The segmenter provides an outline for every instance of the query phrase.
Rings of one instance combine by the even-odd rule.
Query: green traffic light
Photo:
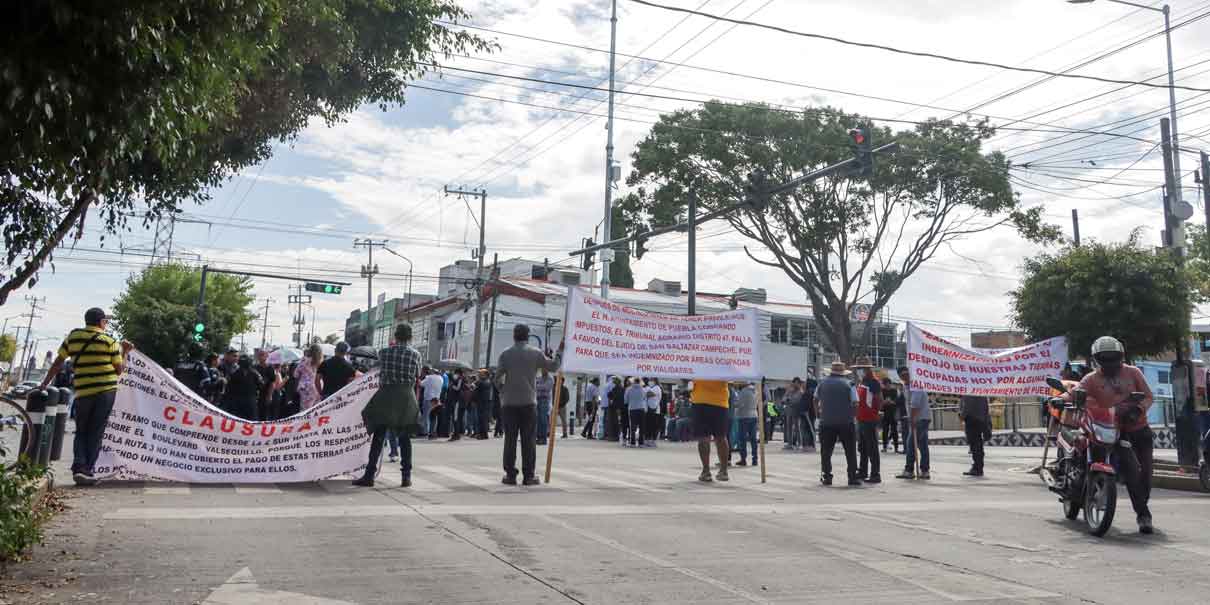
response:
[[[333,293],[334,291],[334,286],[333,286],[329,284],[324,286],[324,292],[327,293]]]
[[[194,331],[199,334],[205,331],[205,326],[203,323],[199,322],[200,323],[196,323],[194,327]]]
[[[193,339],[197,342],[201,342],[203,338],[201,334],[199,333],[193,335]]]

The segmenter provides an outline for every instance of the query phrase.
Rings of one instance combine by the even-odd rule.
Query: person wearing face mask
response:
[[[1093,343],[1090,353],[1097,369],[1081,378],[1080,387],[1087,393],[1089,407],[1114,408],[1121,427],[1121,438],[1130,443],[1130,448],[1118,447],[1117,455],[1137,520],[1140,533],[1149,534],[1153,532],[1152,520],[1148,505],[1151,488],[1153,461],[1153,435],[1147,420],[1147,412],[1153,402],[1153,396],[1141,370],[1124,362],[1124,345],[1113,336],[1103,336]],[[1144,399],[1137,404],[1128,400],[1132,392],[1144,393]]]

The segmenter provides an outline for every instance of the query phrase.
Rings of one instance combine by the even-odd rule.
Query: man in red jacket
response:
[[[859,474],[864,481],[876,484],[881,482],[880,473],[880,457],[877,439],[877,431],[880,421],[881,395],[881,385],[868,359],[862,357],[852,368],[864,368],[861,382],[857,387],[858,403],[856,413],[858,425],[858,447],[860,455]]]

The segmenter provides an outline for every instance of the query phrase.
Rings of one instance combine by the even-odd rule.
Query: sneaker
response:
[[[849,479],[847,484],[852,487],[861,486],[863,483],[862,479],[858,477],[853,477]]]
[[[406,488],[411,487],[412,483],[411,481],[410,474],[404,473],[401,477],[401,487]]]
[[[702,482],[712,482],[713,480],[710,470],[703,470],[699,476],[698,480]]]
[[[910,471],[905,471],[894,476],[899,479],[905,479],[910,480],[915,478],[914,472]]]
[[[716,477],[718,481],[728,481],[729,479],[728,473],[726,468],[723,468],[716,473]]]
[[[832,485],[833,480],[831,475],[821,475],[820,479],[821,485],[828,486]]]
[[[881,479],[879,474],[872,474],[866,481],[867,483],[874,484],[881,484]]]
[[[363,477],[353,481],[352,485],[356,487],[373,487],[375,483],[374,484],[374,479],[367,477]]]
[[[396,454],[390,454],[388,458],[388,462],[392,463],[397,461],[397,457],[398,458]]]
[[[740,466],[742,467],[747,466],[747,461],[743,459],[742,459],[736,463],[736,466]]]
[[[516,475],[505,475],[502,480],[502,484],[507,485],[517,485]]]
[[[1138,516],[1138,521],[1139,533],[1149,535],[1154,533],[1154,530],[1151,517],[1148,515]]]
[[[536,477],[527,477],[522,480],[522,485],[527,486],[536,486],[541,484],[540,480]]]

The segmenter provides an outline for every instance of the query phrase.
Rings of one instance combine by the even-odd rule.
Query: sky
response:
[[[509,75],[603,88],[608,78],[610,30],[608,0],[464,0],[474,31],[500,45],[493,53],[443,59],[443,65],[486,73],[445,70],[413,82],[403,106],[361,108],[337,126],[313,123],[295,140],[277,144],[272,159],[241,172],[211,192],[211,201],[185,209],[172,237],[174,257],[190,262],[350,282],[341,296],[314,294],[315,334],[341,333],[350,310],[365,307],[367,295],[405,296],[409,262],[377,249],[373,260],[380,270],[371,292],[359,274],[367,252],[353,247],[354,238],[375,237],[412,262],[414,292],[434,293],[439,267],[470,256],[478,237],[478,201],[442,194],[443,186],[485,189],[487,254],[574,263],[566,254],[596,229],[604,213],[605,93],[501,77]],[[1159,118],[1167,115],[1167,90],[1025,73],[862,48],[677,13],[618,0],[615,157],[629,175],[631,153],[661,113],[698,106],[692,102],[626,95],[635,92],[700,99],[759,101],[795,107],[828,105],[890,121],[969,116],[1022,130],[1001,130],[985,147],[1002,151],[1015,163],[1012,182],[1025,207],[1042,206],[1045,217],[1071,235],[1071,210],[1078,210],[1083,240],[1123,241],[1138,227],[1145,245],[1159,245],[1161,223]],[[1004,64],[1123,80],[1163,83],[1166,69],[1161,13],[1103,1],[1075,5],[1059,0],[816,0],[659,0],[665,4],[859,41]],[[1008,292],[1017,285],[1022,260],[1046,250],[1003,229],[953,243],[909,279],[888,305],[891,320],[911,319],[963,343],[971,330],[1011,327]],[[32,331],[41,352],[79,322],[88,306],[110,307],[131,274],[148,265],[155,230],[136,224],[127,232],[103,238],[96,230],[56,253],[55,271],[45,270],[34,288],[17,292],[0,312],[0,319],[28,311],[23,295],[47,298]],[[758,266],[741,251],[746,239],[717,222],[699,230],[698,281],[700,291],[729,292],[739,287],[765,288],[773,301],[806,302],[802,291],[777,269]],[[1172,32],[1177,85],[1210,89],[1210,18],[1210,1],[1172,1],[1173,25],[1195,19]],[[1210,92],[1177,90],[1183,195],[1200,210],[1193,175],[1198,150],[1210,146]],[[651,241],[651,252],[633,265],[638,286],[653,278],[686,280],[685,236],[672,233]],[[254,281],[258,308],[269,298],[268,341],[285,344],[290,338],[289,282],[259,278]],[[1071,129],[1111,131],[1124,136],[1062,134]],[[260,344],[260,326],[245,337],[249,348]],[[911,125],[876,120],[899,131]]]

